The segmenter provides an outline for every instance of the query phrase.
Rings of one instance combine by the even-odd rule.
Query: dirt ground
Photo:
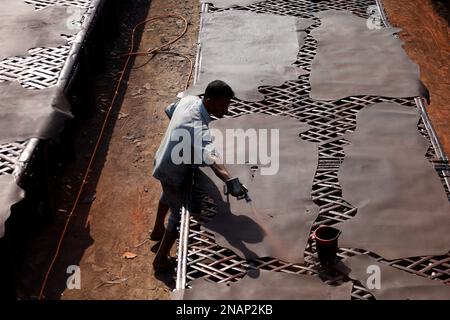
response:
[[[177,92],[183,91],[190,69],[190,63],[181,57],[161,54],[153,57],[136,57],[120,100],[115,107],[101,147],[83,195],[82,200],[72,219],[59,257],[49,278],[45,292],[45,299],[167,299],[174,283],[171,276],[159,279],[154,278],[151,263],[155,254],[150,250],[155,243],[149,240],[149,232],[153,225],[160,193],[159,183],[151,175],[154,155],[168,123],[164,108],[176,99]],[[74,138],[76,159],[72,163],[63,165],[61,171],[56,173],[52,184],[58,214],[57,223],[53,226],[42,227],[35,231],[25,249],[25,266],[19,271],[21,298],[37,298],[41,284],[55,249],[58,237],[80,184],[82,175],[112,95],[113,89],[121,66],[125,60],[119,55],[128,51],[120,42],[129,44],[130,28],[139,21],[163,14],[178,13],[186,17],[189,23],[187,34],[169,49],[186,54],[195,60],[197,46],[200,6],[198,0],[177,1],[173,0],[134,0],[132,4],[126,5],[125,21],[121,21],[121,34],[108,54],[105,72],[98,75],[95,85],[97,90],[97,110],[94,116],[78,128],[79,136]],[[182,32],[184,22],[171,17],[163,20],[149,23],[145,26],[138,51],[146,51],[170,40]],[[81,277],[81,289],[70,290],[66,289],[67,269],[71,265],[79,265]],[[137,256],[132,259],[123,258],[125,251]]]
[[[421,79],[430,91],[431,103],[428,108],[429,116],[447,155],[450,155],[450,40],[448,14],[448,0],[445,8],[445,0],[418,0],[412,1],[382,0],[388,17],[392,25],[403,29],[399,36],[404,42],[404,48],[413,61],[420,65]]]

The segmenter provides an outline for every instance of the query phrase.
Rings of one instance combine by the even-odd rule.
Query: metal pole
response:
[[[176,290],[181,290],[185,288],[186,284],[187,262],[188,243],[190,219],[190,215],[192,194],[193,174],[193,170],[189,176],[188,183],[186,190],[184,205],[183,204],[181,212],[180,231],[177,258],[177,271],[176,286]]]
[[[62,90],[62,92],[67,93],[66,91],[74,70],[85,38],[93,22],[95,17],[105,2],[105,0],[92,0],[92,3],[87,11],[87,17],[83,23],[82,29],[80,31],[77,35],[72,45],[65,63],[60,73],[56,86]],[[14,171],[14,174],[19,182],[30,159],[39,143],[39,139],[35,138],[30,138],[24,150],[20,156],[18,163]]]

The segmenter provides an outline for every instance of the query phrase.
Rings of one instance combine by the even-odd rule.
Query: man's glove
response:
[[[228,193],[235,197],[240,197],[245,195],[246,191],[245,192],[245,187],[241,184],[238,178],[234,178],[227,180],[226,183]]]

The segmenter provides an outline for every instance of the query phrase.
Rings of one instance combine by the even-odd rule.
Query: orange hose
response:
[[[156,16],[145,21],[142,23],[146,23],[150,21],[167,17],[171,17],[180,19],[184,21],[184,28],[181,34],[176,37],[168,42],[158,47],[148,51],[144,52],[131,52],[123,56],[147,56],[153,54],[172,54],[182,56],[190,62],[190,72],[187,80],[185,86],[185,90],[188,88],[190,80],[191,80],[194,67],[194,64],[191,58],[184,54],[178,52],[170,51],[161,51],[165,48],[174,43],[184,36],[187,31],[188,27],[188,22],[186,18],[181,15],[174,13],[176,14],[169,14],[161,16]]]
[[[159,47],[148,51],[145,55],[148,55],[156,53],[165,53],[183,56],[191,62],[191,70],[185,88],[186,90],[193,73],[193,62],[189,57],[181,53],[166,51],[160,51],[164,48],[174,43],[183,37],[188,28],[188,23],[185,17],[178,14],[167,14],[152,17],[137,24],[132,31],[131,48],[129,53],[125,55],[127,57],[123,67],[110,104],[104,120],[94,148],[89,160],[88,165],[84,174],[83,179],[72,207],[68,216],[61,234],[52,260],[48,268],[39,292],[39,300],[43,300],[44,293],[48,280],[49,276],[60,253],[62,245],[64,239],[71,219],[78,205],[90,171],[104,134],[110,115],[112,109],[117,99],[120,87],[121,87],[124,75],[129,64],[132,56],[139,56],[144,55],[143,52],[134,52],[135,40],[135,35],[137,28],[149,22],[170,17],[180,18],[185,22],[185,26],[183,32],[175,38]]]

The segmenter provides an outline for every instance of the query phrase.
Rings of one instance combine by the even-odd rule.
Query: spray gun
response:
[[[235,178],[233,179],[228,180],[224,186],[224,194],[228,196],[230,194],[242,192],[243,193],[235,197],[239,200],[245,199],[247,203],[252,201],[248,194],[248,190],[244,185],[239,182],[238,178]],[[234,192],[230,191],[233,190]]]

